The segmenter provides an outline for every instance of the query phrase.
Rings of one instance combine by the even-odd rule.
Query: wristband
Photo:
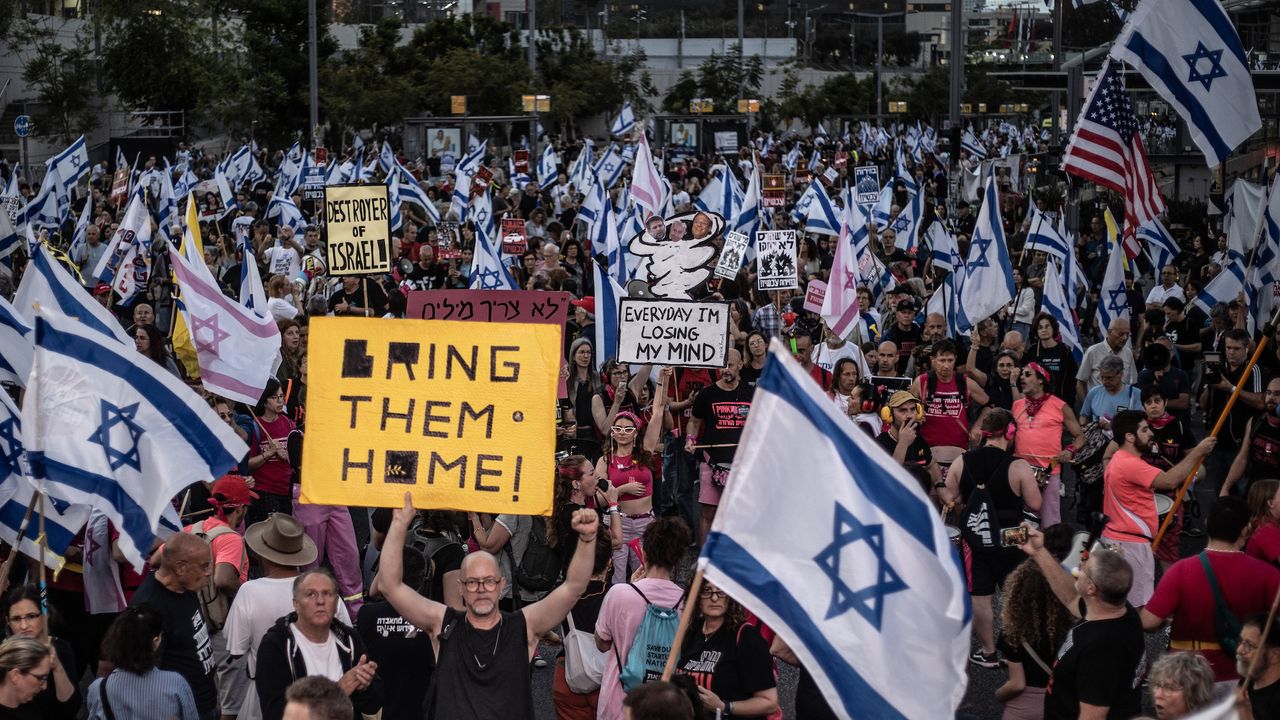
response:
[[[1064,447],[1064,450],[1074,455],[1076,448],[1073,444],[1069,444]]]

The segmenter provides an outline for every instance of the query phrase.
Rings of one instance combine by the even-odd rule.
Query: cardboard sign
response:
[[[113,203],[118,205],[128,197],[128,189],[130,177],[130,172],[128,168],[122,168],[116,170],[113,176],[111,195],[110,196]]]
[[[717,242],[725,227],[725,220],[719,214],[697,210],[675,215],[665,219],[654,216],[646,220],[644,229],[630,240],[627,247],[631,255],[638,259],[638,268],[635,277],[649,284],[650,293],[655,297],[685,299],[696,299],[705,294],[705,283],[711,277],[717,250]]]
[[[324,202],[326,238],[327,242],[326,257],[329,276],[343,276],[389,273],[391,269],[391,237],[390,206],[387,186],[381,182],[368,185],[336,185],[325,188]]]
[[[781,175],[770,175],[762,175],[763,187],[761,205],[764,207],[785,207],[785,190],[784,177]]]
[[[406,317],[430,320],[443,320],[512,323],[542,323],[563,327],[567,320],[571,295],[566,292],[535,291],[453,290],[410,291],[407,295]]]
[[[873,204],[878,202],[881,189],[878,174],[878,166],[860,166],[853,169],[857,201],[860,204]]]
[[[815,278],[808,283],[803,304],[803,308],[808,311],[820,314],[827,290],[827,283],[821,280]]]
[[[519,218],[503,218],[501,222],[502,244],[502,253],[509,255],[523,255],[528,247],[526,235],[525,221]]]
[[[795,289],[799,288],[796,262],[797,250],[796,237],[793,231],[762,231],[756,233],[758,268],[758,289],[764,291],[772,290]]]
[[[307,401],[309,419],[304,447],[300,503],[400,508],[405,490],[412,493],[414,507],[549,516],[553,502],[556,386],[561,362],[560,330],[545,324],[485,323],[316,317],[311,321],[308,351],[309,372],[313,382]]]
[[[517,174],[527,174],[529,171],[529,151],[522,149],[514,151],[513,156],[514,169]]]
[[[730,303],[660,299],[622,298],[619,303],[618,346],[617,358],[621,363],[639,364],[654,363],[663,365],[695,367],[726,367],[729,342]]]
[[[487,166],[481,166],[476,171],[472,178],[471,196],[483,194],[490,184],[493,176],[492,172]]]
[[[724,243],[714,273],[715,277],[731,280],[736,277],[740,269],[748,247],[749,239],[746,235],[735,231],[731,231],[725,235]]]
[[[461,250],[461,238],[458,223],[449,221],[442,221],[436,225],[437,237],[437,258],[444,260],[460,259],[462,255]]]

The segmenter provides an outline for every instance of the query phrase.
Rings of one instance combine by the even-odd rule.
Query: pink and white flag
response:
[[[644,132],[640,134],[633,170],[630,191],[631,197],[637,204],[646,209],[645,219],[653,215],[662,215],[665,199],[665,190],[663,179],[657,170]]]

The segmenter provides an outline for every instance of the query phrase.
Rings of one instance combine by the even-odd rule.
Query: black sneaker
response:
[[[980,667],[991,669],[996,669],[1000,667],[1001,663],[1000,657],[997,652],[986,654],[979,650],[973,652],[969,657],[970,662]]]

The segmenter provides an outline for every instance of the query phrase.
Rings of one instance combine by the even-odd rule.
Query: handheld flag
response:
[[[1130,319],[1130,310],[1127,291],[1124,283],[1125,275],[1124,267],[1125,257],[1123,253],[1117,252],[1115,246],[1109,247],[1110,257],[1099,292],[1097,311],[1098,329],[1105,331],[1115,319]]]
[[[30,374],[33,354],[33,328],[7,300],[0,296],[0,381],[11,382],[24,387]]]
[[[1015,292],[1011,263],[1001,218],[994,174],[987,182],[982,206],[978,216],[970,246],[963,283],[959,288],[960,305],[959,328],[964,333],[1014,299]]]
[[[1040,309],[1055,318],[1058,322],[1061,341],[1072,353],[1077,363],[1081,362],[1083,355],[1083,349],[1078,337],[1075,320],[1067,303],[1063,279],[1053,261],[1046,264],[1046,274],[1044,280],[1044,289]]]
[[[1027,237],[1023,248],[1028,251],[1042,251],[1055,258],[1064,259],[1068,250],[1066,239],[1060,235],[1052,222],[1048,220],[1045,213],[1040,211],[1034,204],[1030,204],[1031,212],[1031,219]]]
[[[45,246],[39,245],[35,249],[15,296],[14,307],[29,327],[34,327],[34,313],[33,308],[37,305],[55,310],[62,314],[78,319],[82,324],[133,348],[134,341],[110,312],[93,298],[53,257]]]
[[[266,293],[262,282],[254,249],[247,224],[234,225],[237,242],[241,249],[241,281],[239,295],[239,300],[241,304],[258,314],[267,315],[267,302]]]
[[[667,203],[663,179],[656,169],[645,134],[641,133],[639,138],[634,170],[632,174],[631,195],[633,200],[647,211],[646,218],[650,215],[662,215],[663,206]]]
[[[627,296],[626,292],[598,262],[593,262],[595,317],[594,328],[595,332],[594,343],[596,370],[600,369],[606,361],[616,355],[618,346],[620,299]]]
[[[632,130],[636,124],[636,118],[630,101],[624,101],[623,105],[620,112],[611,125],[610,132],[611,136],[621,136],[626,134]]]

